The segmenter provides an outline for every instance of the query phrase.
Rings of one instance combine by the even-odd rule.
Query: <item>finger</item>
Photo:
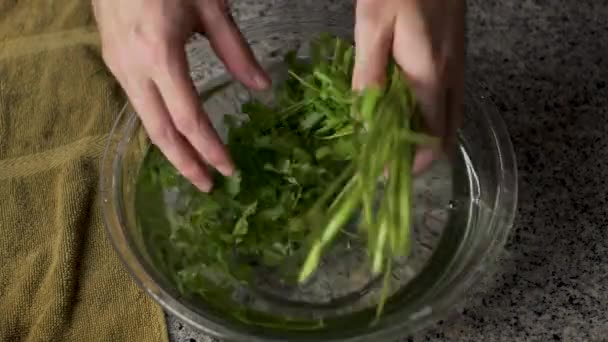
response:
[[[252,51],[239,30],[234,23],[232,19],[219,4],[221,2],[215,2],[215,5],[201,5],[199,10],[203,29],[213,49],[233,76],[247,86],[254,89],[262,90],[268,88],[271,83],[270,79],[256,60]]]
[[[360,0],[357,4],[356,14],[355,35],[355,42],[356,56],[352,82],[353,89],[360,90],[368,86],[382,84],[386,77],[386,71],[390,53],[393,38],[394,16],[394,11],[388,11],[377,1],[364,1]]]
[[[229,176],[234,172],[234,166],[226,148],[212,125],[206,113],[202,110],[200,101],[189,74],[188,64],[183,46],[174,41],[166,52],[166,60],[155,71],[154,81],[166,106],[173,124],[177,129],[203,158],[206,161],[224,175]]]
[[[151,80],[140,82],[131,82],[131,86],[125,90],[142,121],[142,123],[152,142],[158,147],[168,160],[176,167],[178,171],[200,190],[206,192],[210,191],[212,184],[211,179],[205,167],[197,153],[187,141],[179,134],[171,121],[169,114],[164,104],[158,91]]]
[[[433,42],[437,42],[431,35],[421,8],[413,1],[402,2],[395,25],[395,37],[393,43],[393,54],[397,63],[406,75],[422,112],[424,129],[430,134],[443,138],[446,131],[445,106],[445,96],[441,79],[443,70],[442,61],[435,57]],[[441,150],[433,146],[425,146],[416,148],[413,170],[414,174],[419,174],[427,170],[439,156]]]
[[[455,151],[454,148],[457,143],[457,132],[461,125],[464,111],[464,53],[459,53],[456,47],[451,54],[448,69],[449,72],[446,81],[447,86],[445,89],[445,126],[443,130],[442,145],[443,152],[447,154],[447,157],[451,157]],[[417,150],[414,163],[414,174],[420,174],[429,168],[434,160],[437,159],[442,151],[436,148],[430,147],[422,147]]]
[[[444,74],[441,78],[445,86],[442,100],[445,105],[445,110],[443,123],[442,148],[448,158],[452,156],[455,151],[455,147],[457,143],[457,131],[461,126],[464,110],[464,71],[465,55],[464,51],[465,43],[464,23],[465,13],[464,1],[452,1],[448,10],[450,15],[444,23],[445,27],[442,32],[442,36],[437,41],[440,45],[438,50],[441,62],[445,64]],[[426,148],[421,149],[417,152],[414,167],[414,172],[418,173],[422,172],[428,168],[441,151]]]
[[[396,61],[406,75],[412,87],[423,114],[424,124],[431,134],[438,136],[443,136],[445,128],[445,104],[443,90],[443,86],[441,82],[443,70],[445,69],[445,60],[436,58],[432,41],[423,16],[415,1],[405,1],[400,9],[399,15],[395,23],[395,38],[393,44],[393,53]]]

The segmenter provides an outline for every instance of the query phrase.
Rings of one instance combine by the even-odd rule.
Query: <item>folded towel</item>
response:
[[[95,30],[89,0],[0,0],[0,341],[168,341],[163,311],[134,284],[118,259],[105,235],[99,206],[98,181],[102,151],[113,121],[125,100],[119,87],[105,67],[100,56],[99,39]]]

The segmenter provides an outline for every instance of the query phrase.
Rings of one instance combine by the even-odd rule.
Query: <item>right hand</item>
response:
[[[202,110],[198,96],[190,76],[184,45],[193,32],[201,32],[205,34],[214,50],[235,78],[250,88],[263,89],[270,85],[270,80],[255,59],[249,47],[228,14],[224,0],[198,0],[93,0],[93,7],[101,37],[104,61],[123,87],[139,116],[149,136],[172,164],[201,191],[210,191],[212,183],[205,161],[227,177],[234,172],[234,164],[207,116]]]
[[[425,127],[429,134],[442,138],[443,149],[449,153],[456,143],[456,133],[463,117],[464,77],[464,25],[466,4],[464,0],[358,0],[356,10],[355,40],[356,44],[356,60],[353,78],[353,88],[360,89],[373,84],[383,83],[386,73],[386,68],[390,55],[394,58],[411,84],[422,111]],[[417,149],[414,164],[414,173],[418,174],[429,168],[432,162],[439,157],[438,149],[431,147],[422,147]]]

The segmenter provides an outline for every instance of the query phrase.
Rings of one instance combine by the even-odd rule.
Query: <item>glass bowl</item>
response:
[[[227,341],[356,341],[389,340],[414,333],[446,315],[463,296],[465,291],[485,273],[491,271],[494,258],[500,253],[512,226],[517,202],[516,162],[507,130],[485,90],[474,77],[467,77],[465,115],[453,160],[438,160],[431,169],[414,180],[414,243],[412,256],[398,262],[391,276],[392,291],[381,318],[372,325],[378,294],[379,281],[368,274],[368,268],[358,248],[335,249],[326,257],[317,276],[307,284],[287,290],[280,286],[266,283],[254,289],[235,286],[233,295],[222,304],[185,295],[155,263],[154,251],[148,247],[145,215],[140,215],[136,207],[138,178],[151,144],[135,112],[127,103],[116,121],[104,155],[101,178],[102,208],[107,232],[118,254],[136,282],[167,310],[200,330]],[[351,39],[353,26],[344,13],[319,13],[283,8],[277,15],[241,23],[240,27],[258,58],[270,73],[276,86],[285,74],[282,58],[288,51],[296,50],[300,56],[306,57],[308,42],[325,32]],[[206,41],[199,39],[190,42],[187,47],[192,76],[204,106],[220,135],[226,137],[222,114],[239,112],[240,104],[253,97],[263,98],[273,93],[252,93],[227,76]],[[229,315],[245,306],[259,314],[250,325]],[[272,324],[282,317],[282,325]],[[165,211],[171,211],[171,205],[166,204]]]

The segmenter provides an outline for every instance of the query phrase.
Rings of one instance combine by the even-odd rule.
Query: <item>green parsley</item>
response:
[[[369,88],[358,94],[350,89],[354,59],[353,45],[339,38],[323,35],[311,43],[310,61],[301,61],[293,52],[284,57],[289,69],[289,77],[278,90],[276,103],[269,105],[253,100],[242,104],[242,112],[248,115],[248,121],[236,122],[226,116],[230,128],[227,146],[239,170],[234,176],[225,178],[216,175],[214,190],[208,194],[198,192],[153,148],[142,172],[142,182],[179,190],[180,212],[171,216],[164,230],[146,231],[156,253],[152,259],[183,294],[196,294],[210,302],[231,294],[221,286],[232,282],[251,282],[255,267],[284,268],[287,281],[304,282],[314,275],[323,254],[354,216],[360,213],[359,233],[368,246],[368,254],[374,275],[384,274],[384,285],[376,312],[380,315],[389,292],[388,283],[393,258],[407,256],[411,248],[412,164],[415,144],[436,144],[436,139],[415,131],[419,117],[412,94],[398,67],[391,61],[387,71],[388,79],[384,86]],[[292,260],[297,260],[298,273],[289,272],[290,267]],[[140,217],[154,215],[143,211]],[[212,277],[214,285],[204,279]],[[153,198],[151,191],[145,201]],[[243,317],[239,311],[234,317]]]

